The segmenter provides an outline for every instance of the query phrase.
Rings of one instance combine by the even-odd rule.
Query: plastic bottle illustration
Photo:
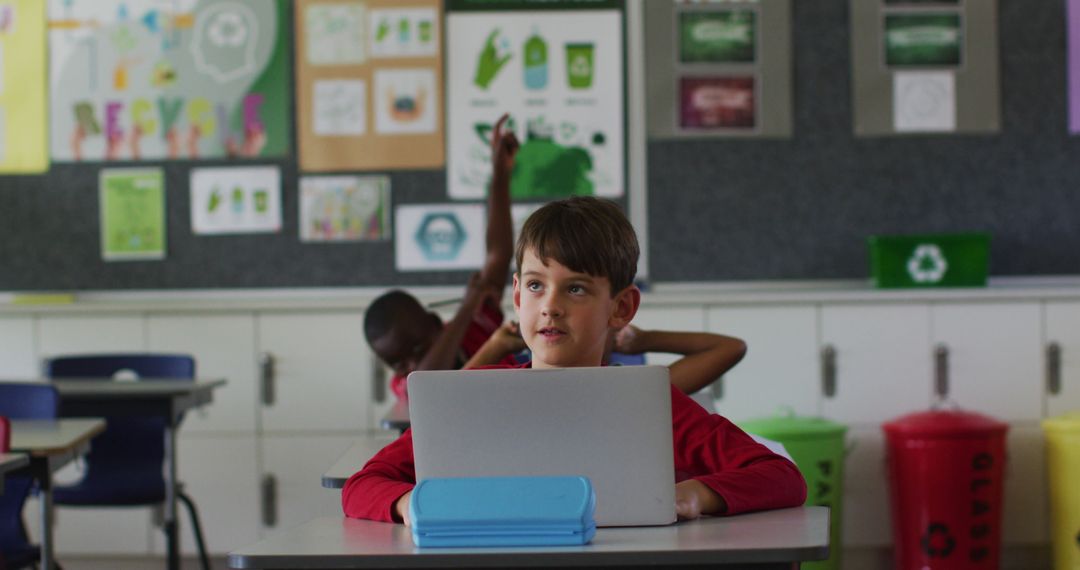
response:
[[[245,205],[244,192],[241,187],[237,186],[232,191],[231,197],[232,209],[234,213],[238,214],[243,213]]]
[[[548,56],[547,43],[539,35],[538,31],[534,28],[532,36],[527,39],[524,45],[524,79],[526,87],[533,90],[540,90],[546,88],[548,81]]]

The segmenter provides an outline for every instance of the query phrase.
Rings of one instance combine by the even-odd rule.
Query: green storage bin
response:
[[[872,236],[868,239],[872,280],[877,288],[957,287],[977,287],[986,285],[989,259],[989,235],[980,233],[964,234],[944,234]]]
[[[841,538],[843,469],[846,455],[845,437],[847,426],[821,418],[799,417],[790,414],[738,422],[739,426],[745,431],[783,444],[804,476],[808,489],[806,505],[830,507],[830,554],[828,559],[816,562],[804,562],[801,567],[805,570],[838,570],[841,566],[842,543]]]

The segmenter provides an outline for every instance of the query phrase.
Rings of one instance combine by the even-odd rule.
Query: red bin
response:
[[[935,570],[998,569],[1000,556],[1006,424],[984,415],[954,411],[932,411],[903,416],[882,425],[887,441],[887,457],[890,485],[895,564],[898,570]]]

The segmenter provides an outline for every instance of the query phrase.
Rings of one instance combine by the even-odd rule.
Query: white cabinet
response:
[[[817,311],[815,306],[793,306],[714,307],[707,311],[708,331],[742,338],[748,345],[747,356],[722,378],[717,405],[718,412],[734,421],[773,415],[783,408],[789,408],[799,415],[816,415],[820,413],[820,381],[818,376],[817,337]]]
[[[264,518],[261,528],[263,536],[268,536],[274,532],[294,527],[316,517],[327,516],[343,516],[340,500],[340,490],[321,487],[321,475],[334,465],[362,434],[349,436],[263,436],[262,441],[264,474],[273,478],[273,491],[269,507],[275,520],[270,526]]]
[[[38,356],[43,359],[66,354],[117,352],[137,352],[146,350],[144,319],[141,315],[137,316],[121,315],[116,316],[98,315],[86,316],[41,316],[38,321]]]
[[[184,492],[192,498],[199,512],[207,551],[216,554],[225,553],[254,543],[259,539],[258,516],[260,494],[257,463],[257,440],[254,434],[244,435],[216,435],[191,434],[180,438],[178,445],[178,461],[179,479],[184,485]],[[197,556],[189,512],[182,503],[178,503],[177,514],[179,522],[183,556]],[[156,531],[153,535],[153,551],[163,557],[166,551],[164,534]]]
[[[931,402],[931,358],[929,342],[929,308],[920,304],[897,304],[881,305],[860,304],[856,305],[825,305],[821,312],[821,343],[823,348],[832,348],[835,352],[835,386],[832,395],[823,398],[822,413],[827,418],[844,423],[880,423],[909,412],[926,410]]]
[[[643,306],[637,313],[632,323],[636,327],[645,330],[657,330],[683,332],[705,332],[705,320],[704,311],[699,307],[647,308]],[[664,365],[669,365],[679,359],[682,355],[666,353],[650,353],[645,355],[647,364]]]
[[[262,430],[272,432],[303,432],[337,430],[367,430],[372,424],[372,393],[370,352],[363,334],[363,319],[359,311],[328,314],[296,313],[260,314],[257,318],[257,351],[273,357],[273,403],[261,407]]]
[[[964,409],[983,413],[1007,422],[1035,421],[1041,418],[1045,391],[1041,311],[1039,303],[998,303],[940,304],[932,307],[933,344],[947,348],[948,388],[949,399]]]
[[[886,461],[886,445],[884,435],[880,427],[875,425],[848,429],[847,439],[850,451],[845,464],[843,501],[842,538],[845,547],[887,546],[892,543],[888,480]]]
[[[196,410],[186,415],[180,434],[215,432],[247,433],[254,434],[256,427],[256,416],[258,397],[256,377],[254,318],[253,314],[215,315],[151,315],[147,320],[148,349],[155,352],[192,354],[196,362],[196,376],[201,379],[225,378],[227,383],[214,391],[212,404]]]
[[[30,317],[0,317],[0,379],[29,379],[41,376],[41,368],[35,357],[34,319]]]
[[[1059,363],[1059,388],[1056,394],[1048,392],[1046,409],[1048,415],[1054,416],[1071,411],[1080,411],[1080,302],[1047,302],[1044,309],[1045,323],[1045,345],[1056,344]]]

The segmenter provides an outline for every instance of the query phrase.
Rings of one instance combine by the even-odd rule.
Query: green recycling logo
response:
[[[915,249],[907,264],[907,272],[916,283],[939,283],[944,277],[948,268],[948,264],[939,246],[935,244],[920,244]]]

